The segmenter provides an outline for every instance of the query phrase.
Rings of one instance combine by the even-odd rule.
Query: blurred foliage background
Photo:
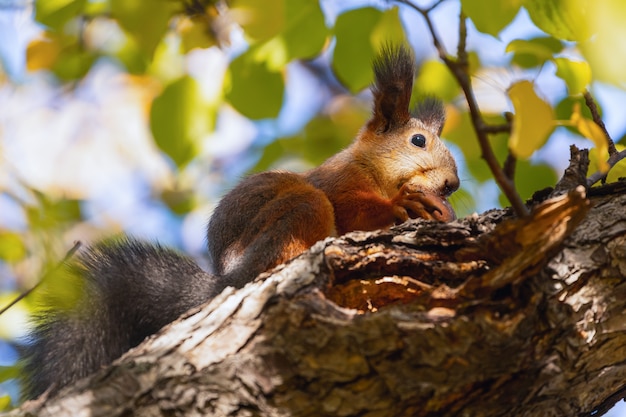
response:
[[[1,0],[0,5],[0,55],[3,65],[0,75],[0,307],[35,284],[63,258],[76,241],[87,243],[122,232],[178,247],[203,261],[205,224],[217,199],[247,173],[270,169],[304,170],[317,165],[349,143],[370,115],[371,59],[384,42],[409,42],[415,50],[420,70],[415,82],[415,96],[436,95],[446,102],[448,121],[442,135],[459,161],[462,188],[450,198],[459,216],[509,204],[496,187],[478,146],[461,89],[438,57],[424,18],[410,5],[437,6],[428,14],[447,51],[456,51],[461,9],[468,18],[469,74],[486,121],[503,124],[507,112],[514,113],[514,131],[491,136],[492,145],[501,163],[510,150],[519,157],[515,183],[523,199],[556,182],[569,158],[569,144],[594,149],[593,172],[608,158],[603,141],[582,126],[592,118],[581,94],[588,89],[599,103],[609,131],[622,150],[626,121],[623,116],[626,57],[626,4],[619,0],[513,0],[377,1],[355,0],[38,0]],[[37,306],[36,290],[0,317],[0,409],[16,401],[19,389],[12,379],[18,372],[16,348],[27,330],[27,318]],[[626,175],[623,162],[610,171],[609,180]]]

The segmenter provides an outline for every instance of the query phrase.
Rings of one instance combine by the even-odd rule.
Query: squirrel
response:
[[[413,218],[447,221],[455,219],[455,213],[446,198],[459,187],[456,164],[450,152],[439,138],[445,119],[444,104],[434,99],[426,99],[413,110],[409,108],[415,72],[415,59],[409,47],[403,45],[384,47],[374,61],[373,114],[351,145],[316,168],[302,174],[283,171],[271,171],[249,176],[221,199],[208,224],[207,237],[212,274],[205,272],[191,259],[170,249],[128,238],[101,242],[80,254],[63,267],[63,285],[75,288],[70,296],[51,293],[46,294],[46,306],[35,319],[35,325],[23,353],[25,398],[34,398],[45,392],[53,396],[63,387],[109,364],[123,353],[191,309],[213,298],[228,286],[240,288],[260,274],[300,254],[319,240],[357,230],[366,231],[386,228]]]

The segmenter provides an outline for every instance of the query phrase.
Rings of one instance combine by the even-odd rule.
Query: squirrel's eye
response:
[[[412,136],[411,141],[412,144],[421,148],[424,148],[426,145],[426,137],[422,134],[416,134]]]

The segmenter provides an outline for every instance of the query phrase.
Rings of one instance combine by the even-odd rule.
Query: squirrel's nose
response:
[[[460,184],[460,181],[457,175],[449,177],[445,181],[444,186],[442,190],[442,195],[446,196],[446,197],[450,195],[459,188]]]

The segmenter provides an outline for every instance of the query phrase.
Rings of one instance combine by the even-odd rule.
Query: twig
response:
[[[512,127],[511,123],[506,123],[495,125],[491,125],[484,123],[482,129],[485,133],[490,134],[506,133],[510,133]]]
[[[495,130],[499,133],[503,131],[501,126],[488,126],[483,119],[472,88],[467,66],[467,55],[465,49],[467,33],[466,28],[465,16],[461,13],[461,21],[459,25],[459,32],[458,59],[455,60],[449,56],[436,31],[430,18],[429,14],[440,1],[433,6],[424,9],[416,5],[409,0],[396,0],[400,3],[407,5],[422,15],[432,36],[434,45],[440,58],[444,62],[458,82],[466,98],[471,118],[481,149],[483,158],[487,163],[497,183],[510,202],[517,215],[521,217],[527,216],[529,212],[515,188],[514,182],[506,175],[499,164],[488,139],[488,134]]]
[[[609,170],[613,167],[620,161],[626,157],[626,150],[622,150],[624,151],[612,153],[607,162],[609,166]],[[591,187],[592,185],[606,177],[609,171],[606,172],[597,171],[588,177],[587,182],[588,187]]]
[[[45,273],[41,280],[37,283],[31,288],[22,293],[7,305],[0,310],[0,315],[1,315],[31,293],[40,286],[43,281],[52,273],[56,271],[70,259],[76,252],[82,244],[80,241],[77,241],[72,248],[68,251],[63,259],[51,270]]]
[[[438,0],[428,8],[427,7],[426,11],[429,12],[433,10],[437,7],[446,0]]]
[[[459,26],[459,39],[457,47],[457,60],[458,64],[464,67],[466,74],[469,69],[469,65],[467,53],[467,19],[464,13],[461,11],[460,15]]]
[[[506,159],[504,164],[503,171],[506,176],[510,181],[514,181],[515,170],[516,166],[517,159],[516,158],[513,154],[509,152]]]
[[[592,115],[593,121],[601,128],[605,135],[607,142],[609,155],[612,156],[618,152],[612,139],[600,115],[595,101],[588,90],[584,90],[583,95],[586,105],[589,109]]]
[[[439,55],[442,60],[447,63],[448,59],[448,54],[436,33],[428,14],[443,2],[442,0],[437,1],[431,6],[425,9],[423,9],[418,6],[414,4],[409,0],[396,0],[399,4],[404,4],[415,10],[419,13],[424,17],[430,32],[433,38],[433,43],[438,52]]]

